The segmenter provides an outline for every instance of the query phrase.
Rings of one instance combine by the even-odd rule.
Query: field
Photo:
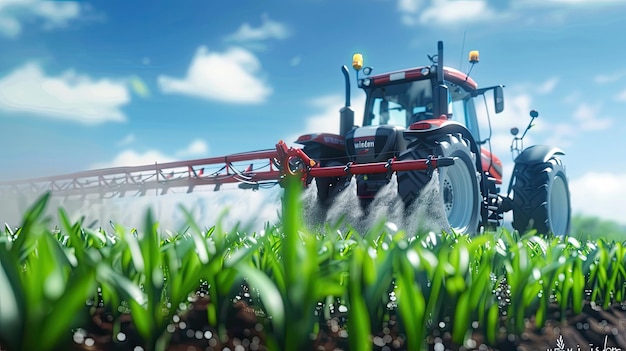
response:
[[[159,232],[158,222],[148,211],[143,228],[128,230],[118,226],[113,230],[85,228],[82,222],[72,223],[63,209],[58,211],[60,226],[54,229],[43,215],[50,195],[44,196],[32,206],[17,229],[6,226],[0,237],[0,350],[318,350],[568,350],[617,350],[626,348],[626,247],[620,242],[598,239],[546,236],[531,232],[522,234],[502,230],[475,236],[429,232],[406,233],[382,221],[359,233],[342,225],[311,228],[304,224],[298,188],[289,185],[283,200],[283,210],[279,224],[266,226],[264,231],[243,233],[237,228],[199,227],[188,212],[188,230],[170,235]]]

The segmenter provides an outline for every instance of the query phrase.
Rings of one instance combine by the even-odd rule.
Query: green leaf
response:
[[[192,228],[191,235],[193,240],[196,247],[197,253],[199,259],[203,264],[207,264],[209,262],[209,258],[207,244],[205,238],[202,237],[200,228],[194,220],[192,214],[185,208],[182,205],[178,207],[183,213],[186,219],[186,223]]]
[[[85,308],[85,302],[95,290],[95,276],[91,268],[82,268],[78,270],[75,270],[66,285],[64,293],[58,300],[53,302],[52,310],[46,317],[42,324],[42,332],[37,342],[40,345],[50,345],[53,349],[66,334],[71,328],[76,326],[73,322],[75,321],[78,313]]]
[[[455,311],[453,327],[453,341],[459,345],[463,344],[465,335],[467,331],[470,324],[470,320],[469,316],[472,309],[469,303],[469,293],[460,294]]]
[[[298,267],[304,262],[299,262],[298,257],[298,252],[300,247],[299,232],[301,225],[301,216],[300,192],[301,184],[299,178],[295,176],[285,177],[285,187],[283,207],[283,222],[285,237],[281,249],[281,253],[287,286],[292,286],[298,279],[298,277],[301,273]]]
[[[22,330],[24,326],[26,315],[23,290],[19,276],[19,268],[16,264],[16,260],[10,252],[0,252],[0,339],[5,340],[9,343],[9,347],[16,350],[20,349]]]
[[[112,270],[109,266],[104,263],[100,263],[96,269],[97,277],[98,281],[104,282],[113,287],[122,294],[123,298],[129,301],[134,301],[140,306],[145,306],[147,300],[145,295],[140,288],[127,278]]]
[[[372,350],[372,343],[370,340],[370,320],[365,299],[363,298],[362,289],[365,279],[368,279],[364,275],[364,263],[371,258],[361,246],[356,249],[352,256],[352,258],[348,288],[348,297],[350,318],[348,320],[348,325],[350,349],[357,350]]]
[[[584,297],[584,293],[585,277],[582,271],[582,261],[579,259],[575,259],[574,264],[572,276],[573,280],[572,293],[573,308],[573,312],[577,315],[582,313]]]
[[[44,221],[42,217],[50,197],[50,191],[41,196],[26,212],[20,229],[20,232],[16,239],[11,246],[11,251],[19,260],[19,262],[23,262],[26,258],[33,250],[37,239],[44,231],[42,222]]]
[[[498,304],[494,304],[490,306],[488,314],[486,333],[487,339],[491,344],[495,344],[497,332],[499,328],[499,322],[498,324],[499,316]]]
[[[396,272],[396,282],[397,286],[396,293],[399,312],[401,317],[404,322],[404,329],[407,334],[407,345],[409,350],[421,350],[423,345],[423,337],[426,330],[425,325],[428,316],[424,296],[418,285],[415,283],[414,276],[415,272],[405,254],[397,255],[395,270]]]
[[[153,331],[152,327],[153,323],[151,314],[149,310],[147,310],[145,306],[140,305],[136,300],[128,300],[134,325],[137,329],[138,333],[148,342],[154,338],[152,331]]]

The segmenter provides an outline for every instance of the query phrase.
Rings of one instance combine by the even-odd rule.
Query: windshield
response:
[[[433,118],[433,111],[432,81],[427,79],[417,81],[403,82],[386,86],[377,87],[372,90],[367,103],[363,126],[374,125],[391,125],[407,127],[413,123]],[[449,103],[448,110],[449,119],[456,121],[466,126],[477,140],[479,140],[479,131],[474,103],[471,93],[460,86],[446,80],[449,93],[448,99]]]
[[[374,125],[395,125],[405,127],[415,122],[426,119],[432,118],[432,81],[428,79],[415,81],[406,82],[375,88],[371,92],[366,108],[363,126]]]

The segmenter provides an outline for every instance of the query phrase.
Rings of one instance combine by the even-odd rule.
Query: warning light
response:
[[[353,59],[352,67],[356,70],[358,71],[362,69],[363,65],[363,55],[359,53],[354,53],[352,61]]]
[[[475,50],[469,52],[469,62],[473,64],[478,63],[479,61],[479,51]]]

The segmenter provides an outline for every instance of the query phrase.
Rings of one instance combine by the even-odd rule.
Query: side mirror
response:
[[[533,119],[538,117],[539,115],[537,111],[535,110],[531,110],[530,113],[530,115]]]
[[[504,101],[503,90],[502,86],[496,86],[494,90],[494,100],[495,112],[498,113],[502,112],[504,109]]]

